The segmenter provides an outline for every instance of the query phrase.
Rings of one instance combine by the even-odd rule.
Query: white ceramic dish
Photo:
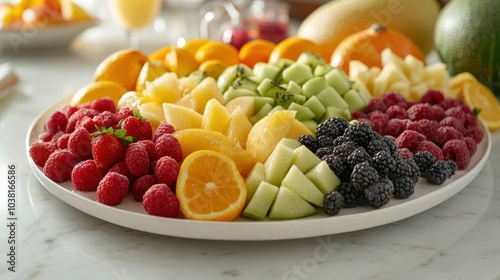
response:
[[[0,52],[4,51],[17,53],[19,50],[26,49],[35,49],[53,47],[63,47],[69,45],[73,39],[75,39],[80,33],[89,28],[99,24],[99,20],[93,20],[89,21],[61,24],[36,28],[21,30],[6,30],[0,29]]]
[[[256,221],[240,218],[233,222],[212,222],[165,218],[148,215],[143,208],[141,203],[134,201],[130,194],[118,207],[112,207],[99,203],[96,198],[95,191],[91,193],[76,191],[71,181],[60,184],[53,182],[44,175],[42,169],[34,163],[28,153],[28,161],[36,177],[45,188],[58,198],[72,206],[90,215],[114,224],[141,231],[164,235],[198,239],[221,240],[281,240],[311,237],[348,232],[365,229],[387,224],[410,217],[435,206],[453,196],[469,184],[478,174],[486,162],[491,150],[491,134],[484,128],[485,134],[484,140],[477,146],[477,151],[466,170],[459,171],[442,186],[436,186],[428,184],[422,179],[417,183],[416,191],[410,198],[401,200],[393,199],[386,205],[378,210],[370,207],[359,207],[348,209],[342,209],[339,215],[331,217],[319,211],[316,215],[303,219],[280,221]],[[44,122],[52,113],[67,104],[67,100],[63,100],[43,112],[34,121],[27,132],[26,145],[27,151],[30,144],[36,141],[39,134],[44,128]]]

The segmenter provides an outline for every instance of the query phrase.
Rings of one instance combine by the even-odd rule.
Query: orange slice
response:
[[[238,50],[231,45],[221,42],[215,41],[211,41],[204,44],[199,47],[196,51],[194,58],[198,63],[202,63],[208,60],[214,60],[212,59],[218,60],[224,63],[228,66],[233,65],[239,63]]]
[[[276,45],[275,43],[267,40],[261,39],[257,39],[244,44],[241,48],[239,52],[239,56],[240,62],[245,64],[251,68],[258,62],[265,62],[267,63],[272,52]]]
[[[472,109],[476,108],[480,110],[478,117],[478,119],[484,122],[490,131],[492,131],[500,128],[500,106],[499,102],[495,96],[489,88],[480,83],[468,83],[464,85],[463,92],[463,98],[466,104]]]
[[[178,198],[181,210],[185,217],[189,219],[212,221],[231,221],[237,218],[243,210],[245,204],[247,192],[246,185],[237,168],[235,163],[228,157],[220,153],[206,150],[200,150],[189,155],[183,162],[180,168],[176,186],[176,194]]]
[[[306,39],[301,38],[297,37],[289,37],[279,43],[275,46],[270,54],[269,58],[269,62],[275,62],[281,58],[290,59],[295,61],[299,57],[301,53],[308,51],[318,54],[322,54],[321,49],[318,45],[313,42]]]

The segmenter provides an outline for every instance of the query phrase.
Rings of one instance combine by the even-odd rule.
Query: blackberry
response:
[[[344,135],[344,136],[349,138],[362,146],[367,146],[368,144],[373,138],[374,133],[372,129],[368,123],[364,122],[360,122],[349,125],[345,130]]]
[[[397,179],[392,180],[394,187],[394,191],[393,196],[396,198],[401,199],[405,199],[409,197],[414,193],[416,184],[416,181],[409,177],[405,176],[406,177],[395,178]]]
[[[399,154],[393,152],[392,156],[396,163],[396,167],[393,172],[392,172],[388,174],[389,179],[394,179],[402,177],[409,176],[410,170],[410,168],[405,160],[401,158]]]
[[[354,168],[357,164],[362,162],[371,160],[371,156],[368,153],[365,148],[361,147],[359,147],[355,150],[348,156],[347,161],[348,164],[350,168]]]
[[[349,181],[350,175],[350,170],[347,165],[345,160],[332,154],[323,157],[322,160],[325,160],[332,171],[336,174],[339,179],[343,182]]]
[[[329,119],[328,119],[318,125],[316,129],[316,137],[318,138],[322,136],[328,136],[334,139],[342,135],[343,134],[334,122]]]
[[[454,166],[447,161],[441,160],[435,162],[432,166],[425,170],[425,171],[422,175],[430,184],[439,185],[443,184],[446,180],[447,179],[451,177],[454,172]]]
[[[324,155],[325,156],[331,155],[333,151],[333,147],[321,147],[317,149],[315,154],[318,158],[323,159]]]
[[[394,192],[394,186],[391,180],[384,178],[384,179],[377,181],[364,190],[365,197],[368,205],[372,206],[376,208],[379,208],[388,203]]]
[[[363,205],[365,200],[364,198],[364,194],[355,190],[350,182],[343,182],[335,189],[342,195],[344,199],[343,204],[343,208],[352,208],[361,205]]]
[[[366,148],[369,154],[374,155],[380,151],[385,151],[390,152],[389,148],[383,139],[373,139],[368,143],[367,148]]]
[[[355,142],[351,141],[348,141],[339,146],[334,146],[332,153],[334,155],[340,157],[345,160],[347,161],[348,156],[358,148],[358,146]]]
[[[408,166],[408,177],[409,177],[416,182],[417,182],[421,174],[419,167],[413,158],[410,158],[405,160]]]
[[[326,122],[329,122],[334,123],[340,132],[340,135],[344,135],[343,134],[345,130],[349,125],[349,123],[346,119],[339,117],[333,117],[326,120]]]
[[[386,176],[390,173],[394,171],[396,168],[396,161],[391,154],[390,154],[388,150],[381,150],[374,155],[372,159],[371,164],[378,172],[380,176]]]
[[[350,177],[351,182],[353,187],[358,191],[362,191],[364,190],[375,182],[379,180],[379,175],[376,169],[367,162],[363,162],[356,165],[353,170]]]
[[[386,143],[388,148],[391,153],[395,153],[397,150],[397,146],[395,142],[391,139],[385,136],[382,136],[381,139]]]
[[[422,173],[436,162],[436,160],[435,156],[431,153],[427,151],[420,151],[416,153],[415,153],[413,158],[419,168],[420,172]]]
[[[316,151],[319,147],[318,140],[312,135],[304,134],[299,137],[298,140],[301,144],[305,146],[314,153],[316,152]]]
[[[344,136],[340,136],[335,139],[334,138],[333,145],[334,147],[339,146],[344,143],[350,140],[346,137]]]
[[[334,139],[330,136],[324,135],[322,135],[318,137],[317,140],[319,147],[326,147],[331,146],[333,145],[333,141]]]
[[[337,191],[333,190],[325,194],[323,202],[323,209],[326,214],[333,216],[338,214],[343,206],[343,203],[344,199],[341,193]]]
[[[449,160],[447,161],[450,166],[451,172],[451,173],[450,177],[455,174],[455,173],[458,169],[458,166],[456,162],[452,160]]]

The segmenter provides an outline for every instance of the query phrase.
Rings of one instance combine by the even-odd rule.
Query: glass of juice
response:
[[[129,47],[134,48],[139,48],[140,42],[140,37],[139,30],[151,22],[158,14],[161,8],[162,0],[108,0],[110,11],[113,18],[121,25],[125,28],[128,37]]]

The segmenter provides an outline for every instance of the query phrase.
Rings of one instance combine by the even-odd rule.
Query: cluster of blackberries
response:
[[[358,122],[350,123],[343,118],[333,117],[318,125],[315,135],[303,135],[299,138],[299,142],[311,150],[320,158],[325,161],[338,177],[342,183],[333,191],[325,196],[324,203],[324,211],[331,215],[336,215],[341,209],[367,205],[378,208],[388,203],[391,197],[402,199],[410,197],[414,192],[416,183],[421,175],[431,183],[440,184],[455,172],[456,166],[447,161],[433,161],[428,152],[421,152],[416,158],[401,153],[392,139],[383,136],[373,130],[367,122]]]

